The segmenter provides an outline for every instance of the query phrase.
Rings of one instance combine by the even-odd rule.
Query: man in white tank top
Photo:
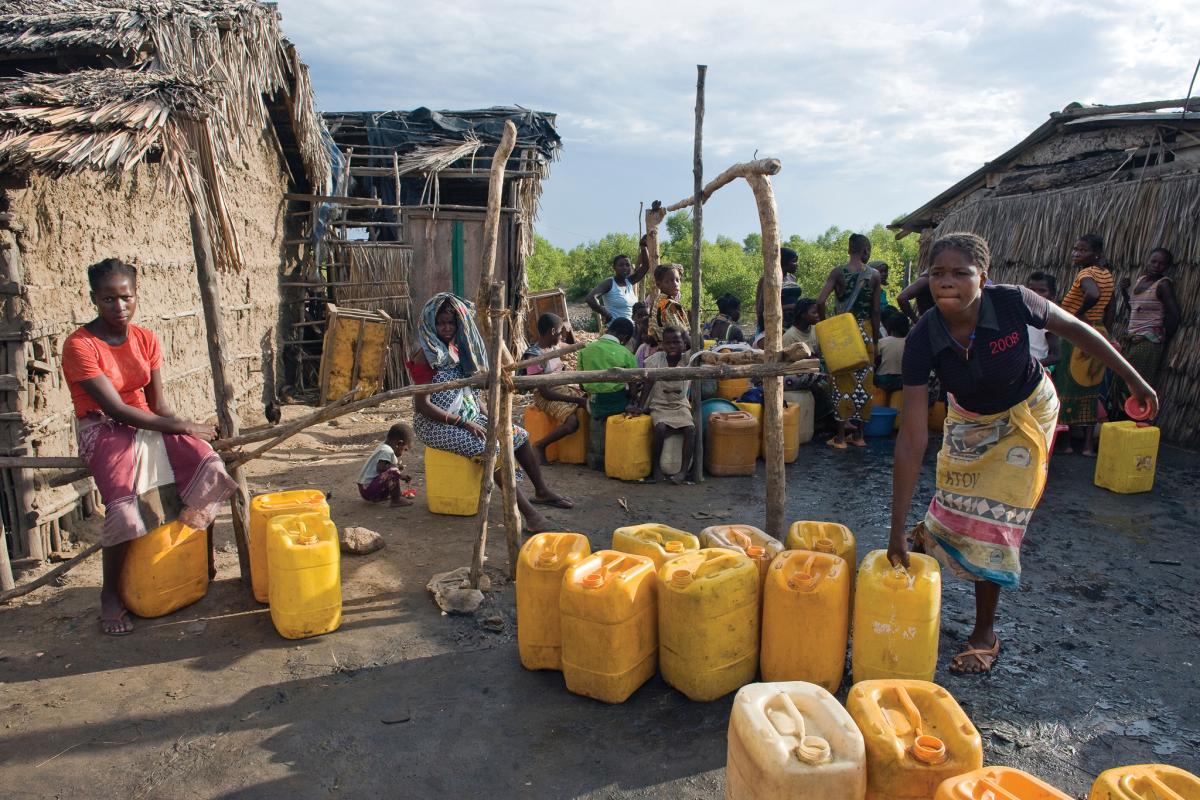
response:
[[[645,236],[640,243],[638,266],[634,269],[628,256],[619,254],[614,257],[612,262],[613,276],[602,281],[587,295],[586,302],[602,319],[605,325],[617,318],[624,318],[632,320],[632,308],[638,299],[636,285],[644,279],[649,269],[649,261]]]

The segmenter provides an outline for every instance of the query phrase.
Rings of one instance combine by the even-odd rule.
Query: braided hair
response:
[[[960,253],[972,263],[978,267],[982,274],[986,274],[990,266],[990,251],[986,240],[977,234],[966,232],[952,232],[938,238],[934,243],[930,252],[930,259],[931,263],[943,251],[954,251]]]

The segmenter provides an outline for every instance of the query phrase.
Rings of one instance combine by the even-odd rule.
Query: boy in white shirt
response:
[[[411,482],[411,476],[404,472],[404,466],[399,460],[410,447],[413,439],[413,432],[409,425],[402,423],[396,423],[389,429],[386,439],[376,447],[364,465],[357,482],[361,497],[366,501],[375,503],[390,499],[390,507],[411,506],[413,501],[402,494],[402,484]]]

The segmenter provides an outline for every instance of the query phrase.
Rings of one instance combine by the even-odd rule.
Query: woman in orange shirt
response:
[[[88,279],[98,316],[67,337],[61,357],[77,420],[80,455],[89,466],[107,511],[100,536],[103,549],[103,584],[101,594],[101,630],[107,635],[126,635],[134,629],[120,598],[118,584],[129,543],[155,528],[177,520],[198,531],[212,524],[221,503],[233,493],[235,484],[208,442],[216,437],[215,427],[179,419],[165,402],[160,374],[162,359],[159,343],[153,332],[130,323],[137,308],[137,273],[134,267],[111,257],[88,267]]]

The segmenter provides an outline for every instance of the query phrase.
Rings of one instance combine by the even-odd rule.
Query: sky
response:
[[[1110,104],[1183,97],[1200,55],[1200,17],[1193,2],[1162,0],[931,2],[685,2],[558,2],[531,0],[431,2],[404,0],[279,0],[284,30],[309,65],[319,110],[463,109],[513,104],[555,113],[564,148],[544,187],[537,231],[555,244],[566,248],[616,232],[637,233],[639,202],[673,202],[691,194],[696,64],[707,64],[704,169],[706,181],[733,163],[767,156],[781,159],[783,170],[773,179],[782,235],[815,236],[831,226],[861,230],[911,211],[1018,141],[1070,101]],[[704,209],[705,238],[725,235],[739,240],[760,227],[750,190],[741,180],[717,193]]]

